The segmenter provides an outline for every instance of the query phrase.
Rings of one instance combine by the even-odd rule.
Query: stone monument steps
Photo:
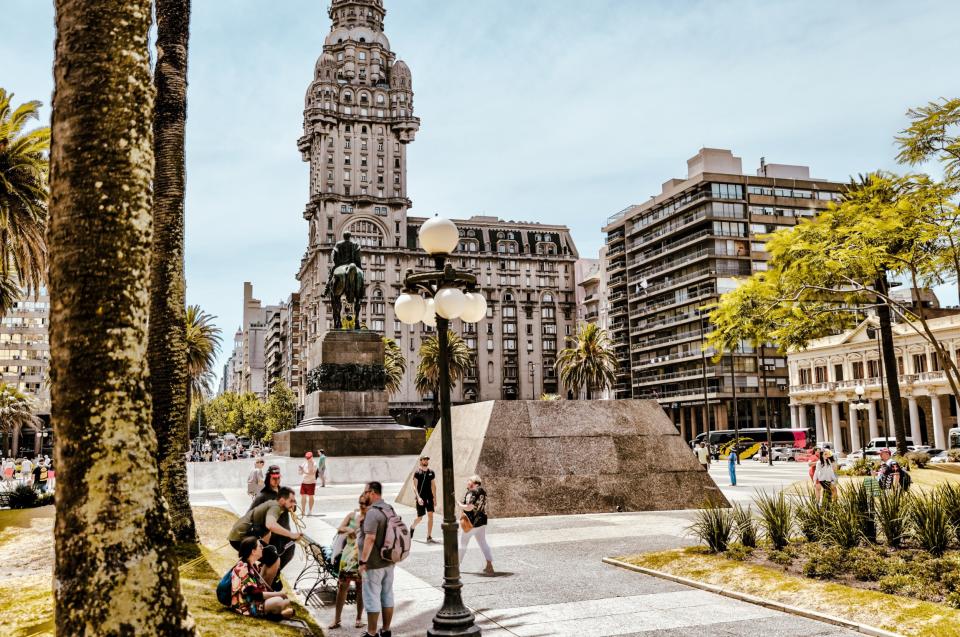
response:
[[[322,426],[340,428],[400,428],[393,417],[389,416],[358,416],[354,417],[342,416],[320,416],[303,420],[297,427]]]

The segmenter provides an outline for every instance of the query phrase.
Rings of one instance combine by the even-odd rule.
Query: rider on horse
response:
[[[344,265],[353,264],[359,269],[363,270],[360,246],[351,240],[351,233],[348,231],[343,233],[343,237],[335,246],[332,251],[331,258],[333,263],[328,276],[327,288],[324,293],[326,297],[334,277],[334,273],[337,268]]]
[[[364,278],[361,249],[359,245],[351,240],[350,232],[344,232],[342,240],[338,242],[333,249],[331,255],[332,264],[323,296],[330,298],[333,312],[334,329],[341,329],[341,296],[345,297],[348,304],[348,315],[352,316],[358,328],[360,308],[364,295]]]

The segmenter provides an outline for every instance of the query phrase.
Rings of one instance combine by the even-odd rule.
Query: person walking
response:
[[[760,452],[761,462],[767,462],[769,457],[769,450],[766,443],[762,443],[761,446]]]
[[[337,531],[345,537],[343,549],[339,556],[338,567],[338,579],[334,621],[329,626],[330,630],[340,628],[342,612],[349,590],[352,581],[357,591],[356,605],[357,609],[355,627],[361,629],[364,625],[362,620],[363,612],[362,578],[359,573],[360,550],[358,544],[358,531],[361,527],[367,510],[367,500],[366,495],[361,495],[358,504],[358,509],[351,512],[345,517]]]
[[[323,449],[319,449],[316,461],[316,476],[319,481],[322,488],[326,488],[326,464],[327,458]]]
[[[831,451],[824,449],[819,452],[819,457],[814,475],[815,492],[819,500],[822,502],[828,499],[834,499],[838,496],[837,477],[835,469],[835,462]]]
[[[487,502],[487,496],[482,484],[480,476],[474,475],[467,480],[467,489],[462,503],[456,503],[458,508],[463,512],[461,519],[461,528],[462,532],[460,540],[459,561],[462,562],[471,539],[475,537],[485,559],[486,563],[483,572],[488,575],[496,574],[492,563],[492,552],[486,540],[486,532],[488,521],[486,510]]]
[[[362,600],[367,613],[367,630],[363,637],[393,637],[390,629],[394,608],[393,584],[394,580],[394,563],[384,560],[381,554],[388,520],[388,513],[395,515],[391,506],[382,500],[382,484],[374,481],[367,484],[364,493],[369,504],[362,526],[362,546],[361,555],[358,565],[358,572],[362,578]],[[382,614],[382,627],[378,634],[377,629]]]
[[[317,467],[314,461],[312,452],[308,451],[305,455],[305,462],[298,466],[298,473],[301,477],[300,496],[300,509],[304,516],[308,517],[313,515],[312,511],[314,506],[315,489],[317,478]],[[306,507],[309,503],[309,509]]]
[[[39,460],[33,471],[33,486],[35,490],[41,493],[46,491],[48,475],[48,471],[44,460]]]
[[[264,483],[263,467],[264,463],[263,459],[256,459],[254,468],[253,468],[248,475],[247,486],[248,495],[250,495],[251,500],[255,499],[263,487]]]
[[[29,487],[32,483],[32,478],[33,464],[29,458],[24,458],[21,464],[21,479],[23,483]]]
[[[735,447],[730,449],[728,456],[728,470],[730,478],[730,486],[737,486],[736,467],[737,461],[738,459]]]
[[[699,462],[704,469],[707,470],[711,462],[710,453],[705,442],[700,442],[695,450],[695,454]]]
[[[419,459],[419,465],[413,476],[413,483],[416,499],[416,508],[417,516],[410,528],[410,534],[412,540],[416,528],[426,514],[427,520],[427,543],[435,543],[432,534],[435,508],[436,498],[436,488],[435,473],[429,466],[430,457],[424,456]]]

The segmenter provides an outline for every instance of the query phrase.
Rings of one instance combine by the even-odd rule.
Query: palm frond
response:
[[[221,330],[213,322],[216,317],[205,312],[197,305],[189,305],[187,309],[186,316],[187,368],[191,394],[204,397],[212,393],[213,381],[215,377],[214,368],[220,348],[221,340]]]
[[[439,384],[439,346],[438,337],[434,335],[424,340],[419,349],[420,358],[414,383],[417,391],[423,394],[436,391]],[[448,364],[451,387],[466,375],[467,370],[474,366],[474,358],[473,353],[459,334],[448,330],[447,334],[448,346]]]
[[[561,351],[555,364],[560,379],[565,386],[577,393],[584,387],[590,395],[593,391],[602,391],[614,385],[617,366],[615,354],[606,331],[591,323],[580,323],[576,336],[568,338],[568,347]]]

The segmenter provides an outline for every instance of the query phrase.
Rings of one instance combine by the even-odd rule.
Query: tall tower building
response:
[[[370,256],[370,248],[400,247],[406,244],[406,215],[411,203],[407,195],[406,170],[406,149],[419,128],[419,119],[415,117],[410,69],[392,52],[383,28],[385,13],[382,0],[334,0],[329,10],[332,26],[305,97],[304,134],[297,143],[304,160],[310,163],[309,198],[304,214],[309,224],[309,242],[299,273],[306,340],[305,358],[308,368],[319,359],[319,334],[325,330],[329,314],[321,297],[327,280],[330,247],[348,229]],[[368,271],[368,280],[376,280],[376,273]]]
[[[419,346],[434,331],[427,326],[403,326],[393,314],[393,302],[400,293],[406,270],[425,271],[433,265],[418,243],[418,230],[427,218],[407,215],[412,205],[407,192],[407,150],[420,126],[415,115],[410,68],[396,57],[382,28],[385,14],[382,0],[334,0],[329,13],[332,25],[305,96],[304,134],[297,143],[304,160],[310,163],[309,198],[304,214],[309,226],[308,246],[300,265],[301,404],[305,404],[309,372],[320,364],[322,340],[332,321],[329,299],[322,297],[330,273],[330,250],[346,230],[363,246],[367,291],[359,319],[366,327],[394,340],[407,357],[407,372],[399,391],[391,396],[391,409],[402,421],[418,424],[422,409],[429,411],[429,396],[418,393],[414,383]],[[474,215],[455,221],[461,232],[461,243],[453,256],[455,266],[474,273],[488,301],[488,316],[478,324],[451,324],[474,354],[475,365],[453,389],[454,402],[534,397],[561,391],[552,364],[576,326],[574,264],[578,256],[568,229],[560,225],[507,221],[491,215]]]

